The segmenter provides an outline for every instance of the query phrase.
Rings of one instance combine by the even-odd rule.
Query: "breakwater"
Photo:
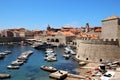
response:
[[[15,42],[19,42],[23,40],[25,40],[25,38],[19,37],[0,37],[0,43],[6,43]]]

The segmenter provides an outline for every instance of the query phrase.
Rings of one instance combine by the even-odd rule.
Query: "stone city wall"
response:
[[[81,43],[90,44],[98,44],[111,45],[119,45],[118,39],[95,39],[83,38],[79,38],[79,40]]]
[[[108,45],[109,41],[108,41],[108,44],[107,41],[105,41],[99,40],[101,41],[96,40],[95,40],[92,42],[92,40],[79,40],[81,39],[77,40],[77,53],[76,58],[80,59],[81,60],[85,60],[97,62],[102,61],[116,60],[120,60],[120,48],[117,44],[116,46],[116,41],[110,41],[111,42],[113,43],[109,44]],[[99,43],[101,42],[102,44]],[[96,44],[97,43],[98,43],[100,44]],[[91,41],[92,43],[90,43]]]

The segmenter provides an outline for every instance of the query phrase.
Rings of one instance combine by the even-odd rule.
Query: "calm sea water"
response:
[[[40,69],[40,66],[44,65],[48,65],[53,66],[58,69],[64,70],[68,70],[71,73],[75,73],[76,75],[75,68],[79,67],[78,66],[78,64],[71,58],[68,60],[67,60],[62,56],[64,52],[63,49],[64,48],[56,48],[54,49],[57,54],[57,61],[55,62],[50,62],[44,61],[45,54],[44,51],[40,50],[35,50],[37,49],[32,48],[29,46],[23,46],[19,45],[15,44],[17,45],[0,45],[0,52],[2,52],[6,50],[10,50],[13,52],[10,54],[6,55],[6,57],[5,58],[0,60],[0,73],[7,73],[11,75],[11,78],[7,79],[4,80],[55,80],[50,78],[49,79],[49,75],[50,73]],[[28,59],[27,63],[23,64],[20,68],[21,69],[15,69],[17,70],[11,69],[12,70],[7,69],[7,67],[11,62],[16,60],[17,58],[22,52],[27,51],[27,50],[31,50],[35,52],[28,58]]]

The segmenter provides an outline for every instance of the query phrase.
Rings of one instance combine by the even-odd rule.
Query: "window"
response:
[[[88,58],[85,59],[88,60]]]
[[[102,59],[100,59],[100,62],[102,62]]]

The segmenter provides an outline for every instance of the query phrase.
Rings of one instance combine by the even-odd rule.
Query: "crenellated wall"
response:
[[[87,44],[98,44],[111,45],[118,45],[119,41],[118,43],[118,39],[95,39],[83,38],[77,38],[80,39],[81,42]]]
[[[105,61],[114,60],[112,61],[116,60],[120,60],[120,48],[117,43],[118,43],[118,40],[114,41],[113,40],[113,39],[109,41],[108,40],[104,41],[100,39],[101,40],[87,40],[89,39],[85,40],[86,39],[82,40],[84,39],[78,39],[76,40],[77,44],[77,53],[76,58],[81,59],[79,60],[84,60],[96,62],[99,62],[100,60]]]

